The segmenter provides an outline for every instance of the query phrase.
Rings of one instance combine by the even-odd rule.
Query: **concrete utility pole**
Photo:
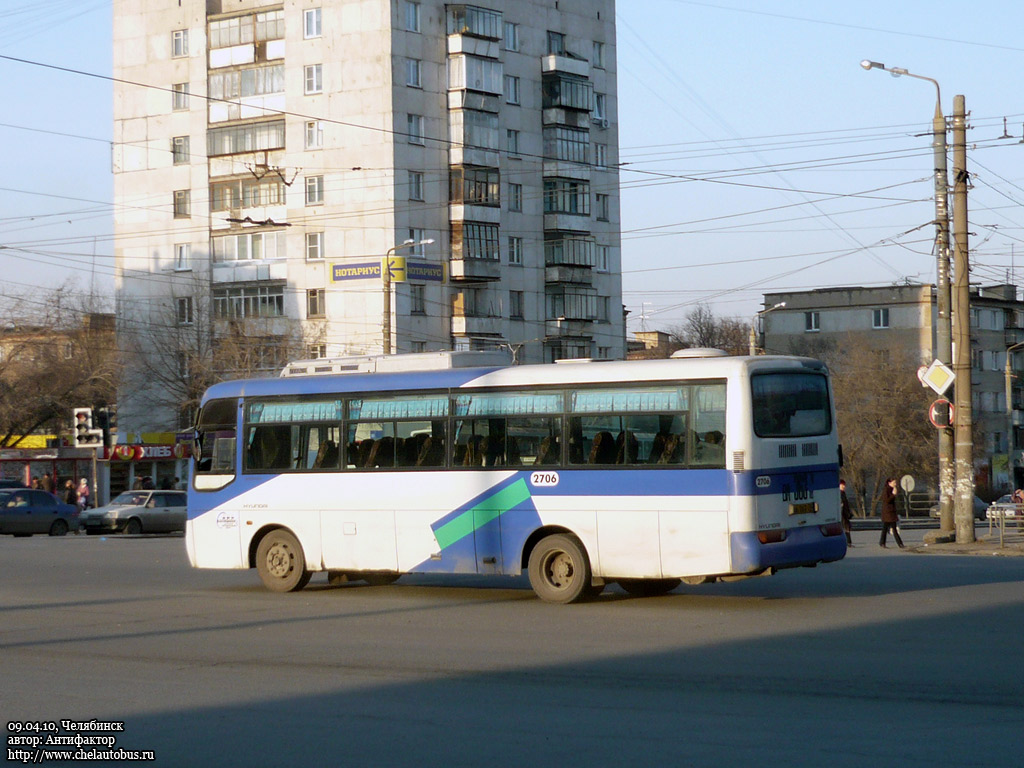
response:
[[[975,541],[973,510],[974,484],[973,467],[972,409],[969,266],[967,193],[966,122],[965,100],[963,94],[954,97],[953,124],[954,200],[954,233],[955,243],[954,266],[955,288],[954,320],[955,424],[955,526],[957,543],[970,543]]]
[[[941,90],[938,80],[909,72],[906,68],[892,67],[865,59],[860,65],[866,70],[877,69],[888,72],[894,77],[905,76],[933,83],[936,90],[936,103],[933,121],[933,138],[936,226],[936,239],[935,244],[937,263],[935,354],[938,360],[947,365],[952,364],[952,331],[948,189],[948,162],[947,125],[942,111]],[[954,495],[955,483],[953,430],[949,428],[938,429],[938,453],[940,504],[940,530],[948,535],[954,531]]]
[[[937,272],[937,298],[936,357],[949,366],[952,362],[952,328],[950,270],[950,256],[946,122],[942,113],[938,82],[936,83],[937,99],[933,125],[933,142],[935,173],[936,242]],[[955,483],[953,430],[949,428],[938,429],[938,448],[940,503],[940,530],[951,533],[954,529],[954,493]]]

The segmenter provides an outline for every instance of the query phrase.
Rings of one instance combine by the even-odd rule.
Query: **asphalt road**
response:
[[[680,589],[664,598],[634,599],[613,588],[593,603],[567,607],[540,603],[520,581],[404,578],[395,586],[328,586],[320,575],[301,594],[281,595],[263,591],[254,572],[194,571],[188,567],[182,538],[0,537],[0,712],[3,722],[123,721],[115,749],[151,750],[160,766],[531,766],[545,764],[608,766],[1011,766],[1024,764],[1024,558],[949,556],[878,549],[876,532],[855,532],[856,547],[841,563],[735,583]],[[924,532],[905,531],[912,543]]]

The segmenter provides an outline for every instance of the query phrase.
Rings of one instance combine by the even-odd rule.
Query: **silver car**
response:
[[[105,506],[89,511],[83,515],[83,526],[88,534],[96,534],[120,532],[130,534],[170,532],[185,531],[187,493],[182,491],[162,490],[137,490],[123,492]]]

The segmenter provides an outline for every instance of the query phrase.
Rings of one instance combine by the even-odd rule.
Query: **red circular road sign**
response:
[[[933,426],[940,429],[952,427],[954,418],[954,406],[948,399],[940,398],[933,402],[929,409],[929,419]]]

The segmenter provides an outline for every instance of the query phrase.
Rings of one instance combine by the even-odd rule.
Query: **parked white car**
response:
[[[1020,516],[1024,513],[1024,506],[1013,502],[1012,495],[1006,494],[990,504],[986,511],[986,517],[990,519],[1007,518],[1012,518]]]
[[[105,506],[84,513],[82,524],[88,534],[98,534],[119,532],[129,534],[185,531],[187,494],[183,491],[161,490],[135,490],[122,493]]]

